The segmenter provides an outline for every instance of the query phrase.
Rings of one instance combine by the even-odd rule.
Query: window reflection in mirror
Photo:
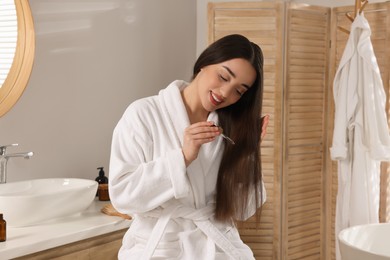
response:
[[[15,54],[17,39],[17,22],[16,9],[15,5],[14,0],[2,0],[0,3],[0,58],[0,89],[3,84],[8,74],[12,64]]]
[[[4,51],[0,50],[1,64],[3,59],[12,59],[10,66],[7,70],[6,65],[0,65],[0,70],[4,71],[8,70],[7,74],[4,78],[0,90],[0,117],[10,110],[15,104],[22,94],[26,86],[31,73],[33,63],[35,47],[35,38],[32,15],[28,0],[0,0],[1,4],[0,21],[9,21],[12,8],[16,9],[16,19],[13,23],[17,25],[17,31],[14,32],[16,39],[16,47],[13,52],[10,47],[13,44],[8,42],[6,35],[10,35],[14,34],[10,31],[12,28],[12,22],[8,23],[10,26],[4,26],[4,30],[9,32],[0,33],[0,46],[7,46]],[[9,5],[15,4],[13,7]],[[5,3],[10,4],[5,6]]]

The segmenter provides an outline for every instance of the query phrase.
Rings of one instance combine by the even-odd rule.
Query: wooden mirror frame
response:
[[[28,0],[15,0],[18,28],[17,45],[14,60],[8,75],[0,89],[0,117],[6,114],[16,103],[24,91],[29,79],[32,69],[34,59],[35,47],[35,36],[32,15]]]

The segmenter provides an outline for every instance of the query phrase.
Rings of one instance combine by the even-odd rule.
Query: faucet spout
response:
[[[10,158],[21,157],[27,159],[31,158],[33,156],[33,152],[18,153],[6,154],[4,149],[0,155],[0,184],[5,183],[6,183],[7,179],[7,165],[8,161]],[[17,145],[13,145],[11,146],[15,146]]]
[[[33,152],[28,152],[24,153],[18,153],[8,154],[4,156],[7,159],[14,157],[25,157],[23,158],[28,159],[32,157],[33,156]]]

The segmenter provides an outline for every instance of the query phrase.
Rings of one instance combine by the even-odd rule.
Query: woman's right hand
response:
[[[267,132],[267,128],[270,120],[270,115],[266,115],[262,117],[262,126],[261,137],[261,141],[263,140]]]
[[[194,160],[198,157],[198,155],[201,145],[213,141],[221,133],[220,129],[216,126],[215,126],[213,122],[199,122],[193,124],[186,128],[184,132],[183,145],[182,149],[186,165],[187,167]]]

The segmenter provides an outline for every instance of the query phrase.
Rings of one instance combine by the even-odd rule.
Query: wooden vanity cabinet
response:
[[[113,260],[118,259],[117,255],[122,243],[122,239],[127,229],[123,229],[118,231],[94,237],[76,242],[39,252],[21,257],[15,258],[15,260],[41,260],[45,259],[56,260],[90,260],[88,259],[95,260]]]

